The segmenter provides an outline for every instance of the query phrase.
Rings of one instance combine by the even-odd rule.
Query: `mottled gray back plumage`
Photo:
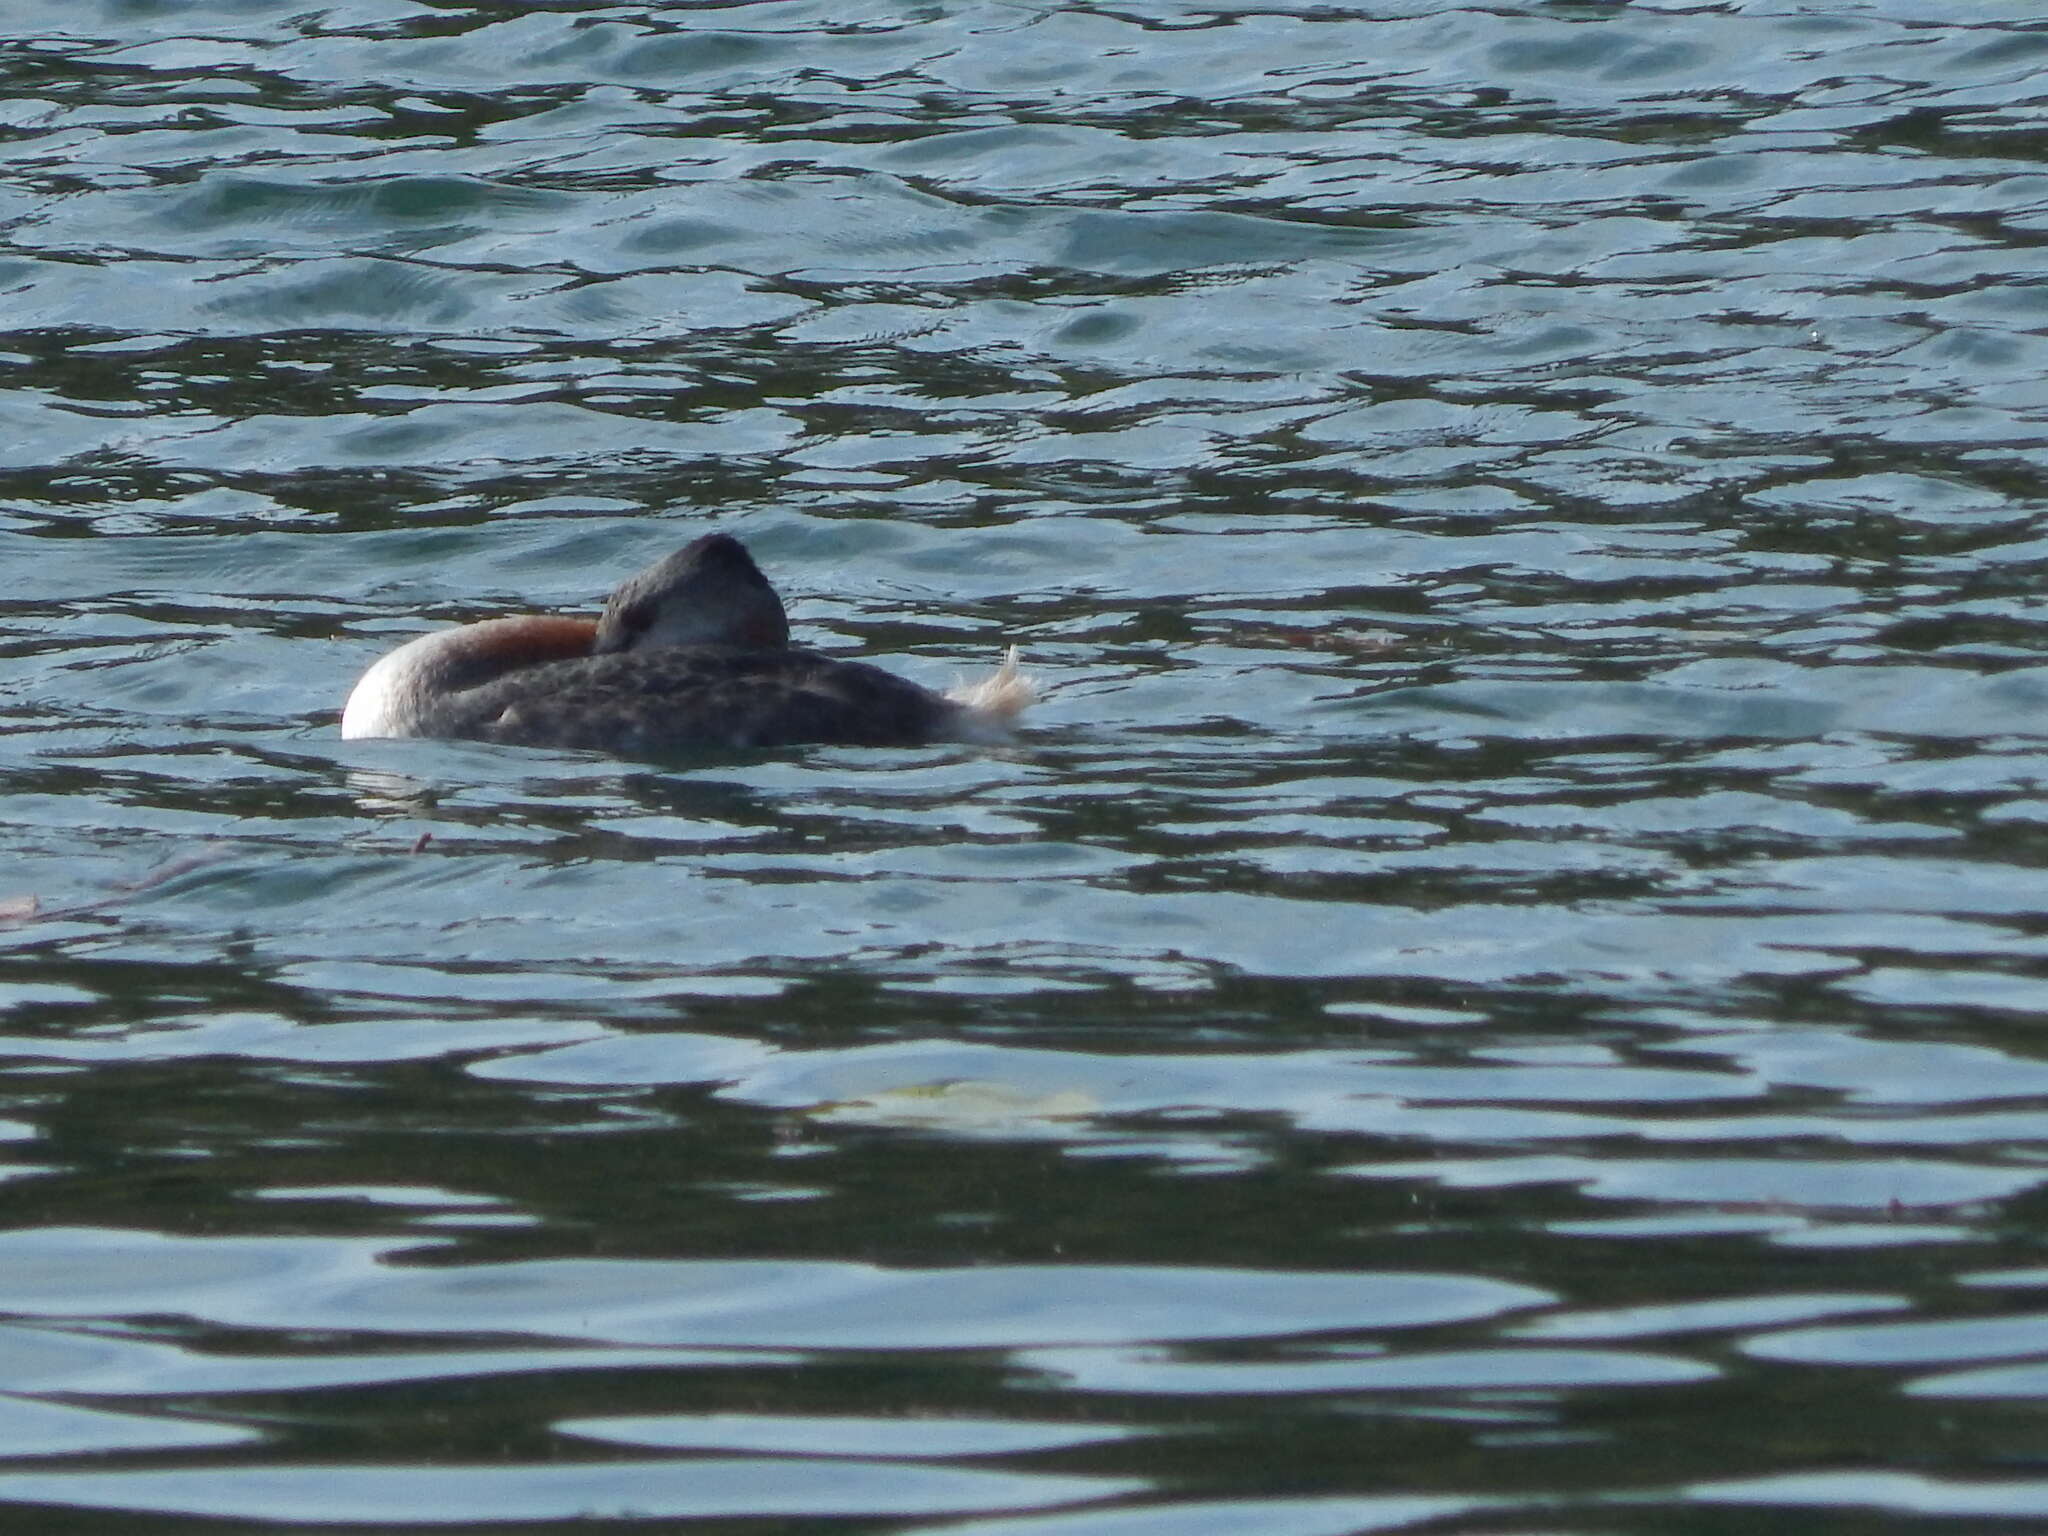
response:
[[[532,666],[435,703],[421,721],[421,734],[533,746],[597,750],[632,756],[664,757],[711,749],[764,748],[827,743],[879,746],[917,744],[950,737],[959,724],[960,706],[919,686],[864,663],[840,661],[806,650],[690,646],[659,647]]]

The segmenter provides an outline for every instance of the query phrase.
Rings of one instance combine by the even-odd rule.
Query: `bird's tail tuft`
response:
[[[961,707],[978,734],[986,733],[996,740],[1007,736],[1009,727],[1019,714],[1039,698],[1039,690],[1034,681],[1020,669],[1018,648],[1012,644],[1007,650],[1000,666],[993,674],[978,682],[960,685],[948,691],[946,697]]]

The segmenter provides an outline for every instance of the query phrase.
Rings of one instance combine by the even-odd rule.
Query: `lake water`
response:
[[[486,4],[486,0],[12,0],[0,65],[0,1525],[55,1532],[621,1528],[1103,1536],[1974,1531],[2048,1523],[2048,630],[2048,28],[2025,6],[1901,0],[1099,7],[1083,3]],[[586,611],[624,574],[708,528],[740,534],[785,592],[800,639],[942,687],[1020,644],[1046,695],[1012,748],[796,751],[662,766],[461,743],[340,741],[338,705],[368,661],[423,628],[510,611]]]

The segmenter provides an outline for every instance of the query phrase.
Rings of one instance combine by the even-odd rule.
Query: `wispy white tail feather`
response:
[[[997,739],[1007,736],[1010,723],[1039,697],[1039,687],[1020,669],[1018,648],[1012,644],[1007,650],[999,669],[983,680],[949,689],[946,697],[964,708],[973,726]]]

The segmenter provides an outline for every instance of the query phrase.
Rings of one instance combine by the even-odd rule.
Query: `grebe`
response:
[[[739,540],[714,533],[699,538],[618,586],[597,620],[557,616],[496,619],[420,636],[373,663],[350,694],[342,718],[343,737],[452,737],[530,746],[597,750],[628,757],[665,757],[694,750],[824,744],[887,746],[950,740],[990,742],[1008,739],[1008,724],[1036,695],[1011,648],[998,671],[982,682],[941,695],[871,666],[791,646],[783,603]]]

